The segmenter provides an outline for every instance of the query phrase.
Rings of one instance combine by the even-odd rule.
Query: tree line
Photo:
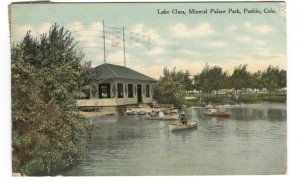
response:
[[[209,66],[207,63],[204,68],[196,75],[191,75],[188,70],[184,71],[177,71],[175,67],[171,70],[165,67],[163,71],[163,75],[159,79],[154,89],[154,98],[158,100],[158,102],[163,103],[172,103],[179,106],[183,103],[183,98],[186,92],[195,90],[200,91],[203,93],[212,95],[213,91],[218,91],[222,89],[233,89],[237,92],[241,90],[249,88],[253,89],[260,90],[264,88],[270,93],[282,88],[286,87],[286,70],[270,65],[264,70],[257,70],[256,72],[252,72],[248,71],[248,64],[242,64],[235,67],[231,75],[230,75],[219,66]]]

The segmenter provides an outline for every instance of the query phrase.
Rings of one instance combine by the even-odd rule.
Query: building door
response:
[[[137,99],[138,103],[142,103],[142,85],[138,84],[137,85]]]

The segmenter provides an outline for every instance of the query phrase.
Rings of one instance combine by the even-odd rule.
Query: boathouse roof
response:
[[[148,76],[143,74],[124,66],[117,65],[105,63],[93,68],[90,72],[91,78],[95,80],[112,79],[117,79],[115,78],[122,79],[141,80],[154,82],[158,81]]]

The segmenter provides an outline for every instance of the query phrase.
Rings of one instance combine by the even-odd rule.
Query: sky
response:
[[[103,21],[105,36],[105,62],[124,66],[123,26],[124,30],[126,66],[152,77],[158,79],[164,67],[183,71],[187,70],[193,75],[199,73],[207,63],[211,66],[218,65],[230,74],[239,64],[247,64],[249,71],[263,70],[270,65],[277,66],[281,69],[286,69],[286,27],[285,4],[281,2],[232,3],[205,3],[200,3],[81,3],[26,4],[12,4],[11,9],[11,42],[16,43],[22,40],[27,31],[31,29],[31,34],[36,37],[43,33],[47,33],[51,25],[55,23],[71,31],[80,48],[85,54],[85,61],[91,61],[93,67],[104,63]],[[207,10],[207,14],[189,14],[189,9],[195,9],[201,11]],[[225,13],[210,13],[211,9],[225,10]],[[229,9],[238,10],[242,13],[228,13]],[[265,13],[264,9],[276,11],[276,13]],[[158,11],[162,13],[165,9],[170,14],[159,14]],[[249,13],[259,9],[260,13]],[[183,10],[187,14],[177,14]],[[244,14],[245,9],[250,11]],[[177,13],[171,13],[176,9]]]

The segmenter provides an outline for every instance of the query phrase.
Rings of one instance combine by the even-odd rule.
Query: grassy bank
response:
[[[226,95],[207,95],[203,96],[206,102],[212,104],[219,104],[217,105],[226,104],[230,104],[230,105],[243,103],[244,104],[251,104],[267,102],[272,103],[286,103],[286,97],[287,97],[285,93],[275,93],[271,94],[264,93],[260,94],[241,94],[239,98],[237,99],[234,97]],[[199,97],[201,96],[197,95],[187,95],[189,96],[185,97],[184,104],[188,106],[189,107],[198,105]]]

